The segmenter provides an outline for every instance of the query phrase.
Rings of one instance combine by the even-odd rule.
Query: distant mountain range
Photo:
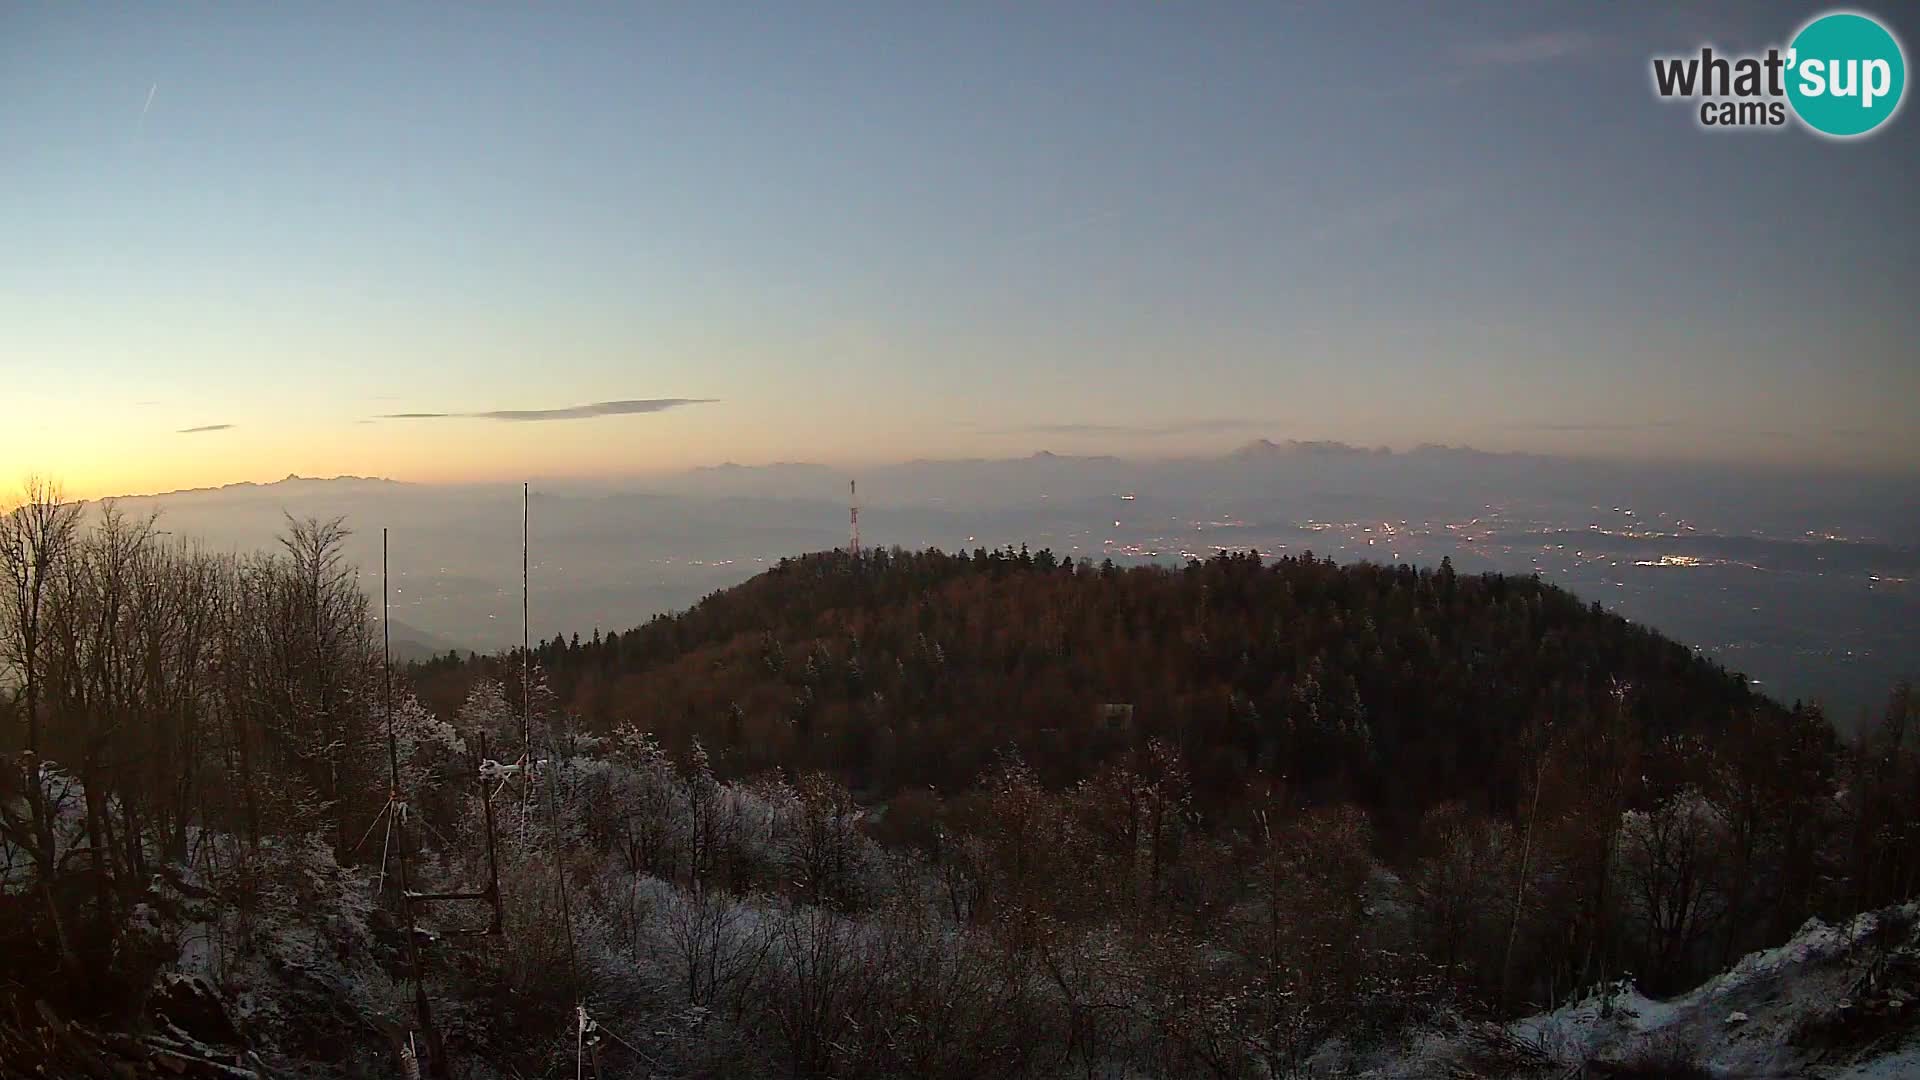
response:
[[[1589,461],[1430,444],[1399,451],[1324,441],[1258,439],[1219,456],[1150,460],[1037,452],[1022,457],[909,461],[854,470],[813,462],[729,463],[654,477],[534,481],[532,632],[539,637],[634,625],[745,579],[785,557],[847,543],[849,481],[857,478],[864,543],[915,548],[1048,547],[1064,557],[1170,563],[1223,550],[1321,554],[1343,561],[1436,563],[1449,555],[1463,568],[1541,575],[1713,654],[1785,699],[1816,696],[1847,715],[1877,702],[1920,654],[1920,477],[1824,470]],[[160,528],[225,551],[271,548],[287,516],[345,517],[355,531],[346,552],[370,587],[378,585],[381,528],[391,530],[392,615],[422,652],[509,647],[519,641],[521,487],[518,483],[418,484],[377,477],[289,478],[121,499],[130,512],[160,511]]]
[[[290,474],[281,480],[264,482],[238,481],[222,485],[177,489],[157,493],[117,496],[112,498],[123,499],[169,498],[205,495],[258,493],[269,490],[288,495],[317,490],[398,486],[401,482],[381,477],[346,475],[330,477],[304,477],[297,474]]]

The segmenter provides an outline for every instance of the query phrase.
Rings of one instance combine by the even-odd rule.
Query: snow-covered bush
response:
[[[1649,963],[1641,974],[1646,985],[1661,986],[1678,969],[1723,917],[1726,900],[1721,862],[1727,853],[1725,812],[1696,788],[1683,788],[1646,811],[1628,811],[1622,818],[1619,867],[1621,894],[1629,914],[1627,932],[1640,946]]]

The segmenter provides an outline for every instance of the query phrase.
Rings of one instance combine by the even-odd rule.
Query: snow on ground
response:
[[[1854,1066],[1824,1074],[1829,1080],[1912,1080],[1920,1075],[1920,1047],[1910,1046],[1903,1049],[1879,1056]]]
[[[1554,1011],[1499,1026],[1459,1024],[1455,1030],[1415,1040],[1407,1051],[1370,1071],[1378,1079],[1465,1073],[1488,1076],[1553,1075],[1584,1064],[1638,1069],[1628,1075],[1671,1075],[1689,1068],[1722,1078],[1818,1077],[1827,1080],[1890,1080],[1920,1076],[1920,903],[1862,915],[1841,927],[1810,919],[1785,945],[1753,953],[1691,992],[1663,1001],[1648,999],[1627,982]]]

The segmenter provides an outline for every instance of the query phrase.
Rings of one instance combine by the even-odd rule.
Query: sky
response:
[[[1051,451],[1152,457],[1215,453],[1263,436],[1405,447],[1424,442],[1605,457],[1920,468],[1919,115],[1909,106],[1874,137],[1842,144],[1800,130],[1704,132],[1687,105],[1654,99],[1651,56],[1781,44],[1823,4],[1274,3],[502,5],[485,11],[409,5],[7,5],[0,8],[0,474],[49,473],[83,496],[343,472],[428,481],[643,474],[725,461],[858,463]],[[1911,44],[1920,20],[1905,6],[1867,6]]]

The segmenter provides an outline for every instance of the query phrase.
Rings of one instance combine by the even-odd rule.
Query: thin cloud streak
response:
[[[685,406],[716,402],[720,399],[667,398],[663,399],[632,399],[598,402],[564,408],[544,409],[510,409],[464,412],[407,412],[382,414],[375,419],[396,420],[423,419],[484,419],[509,422],[523,422],[586,419],[608,416],[648,414]]]
[[[1548,63],[1587,52],[1594,47],[1595,41],[1590,35],[1578,32],[1556,31],[1529,34],[1513,37],[1482,40],[1462,47],[1458,55],[1463,62],[1473,66],[1496,67],[1530,66]]]
[[[1506,430],[1564,433],[1611,432],[1628,432],[1675,428],[1683,426],[1682,422],[1673,420],[1657,420],[1633,422],[1560,422],[1516,423],[1501,425]]]
[[[193,434],[217,432],[234,429],[237,425],[230,423],[221,423],[208,425],[196,426],[177,430],[178,434]]]
[[[1049,423],[990,429],[983,433],[995,435],[1046,435],[1066,437],[1079,436],[1127,436],[1155,438],[1191,434],[1254,429],[1270,426],[1274,421],[1237,418],[1200,418],[1153,425],[1098,423]]]
[[[1795,438],[1792,433],[1776,429],[1698,423],[1682,420],[1664,419],[1633,422],[1561,422],[1517,423],[1498,426],[1504,430],[1551,433],[1600,434],[1639,433],[1658,431],[1682,430],[1725,437],[1768,439]],[[1823,434],[1834,437],[1861,437],[1870,433],[1866,428],[1835,428]]]

